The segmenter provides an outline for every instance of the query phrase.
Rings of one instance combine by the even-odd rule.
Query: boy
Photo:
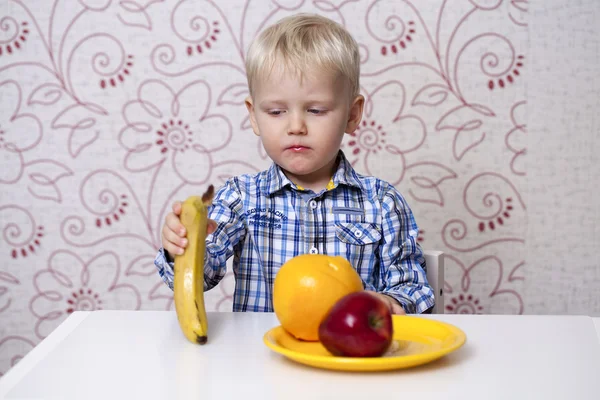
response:
[[[301,14],[285,18],[260,34],[248,50],[246,66],[250,94],[246,103],[254,133],[259,137],[273,164],[268,170],[255,174],[232,177],[216,194],[210,210],[205,265],[205,291],[215,287],[226,273],[226,260],[234,256],[235,286],[233,311],[273,311],[272,294],[274,278],[281,265],[294,256],[305,253],[339,255],[347,258],[360,275],[366,289],[386,302],[393,313],[424,313],[434,305],[434,294],[426,279],[422,250],[416,241],[418,229],[410,209],[401,195],[389,184],[378,179],[357,174],[339,149],[344,133],[352,133],[360,123],[365,99],[359,93],[359,53],[357,44],[345,29],[331,20],[315,15]],[[165,220],[162,232],[162,246],[154,262],[162,278],[172,289],[173,275],[172,255],[182,253],[187,244],[185,231],[179,220],[182,203],[176,202]]]

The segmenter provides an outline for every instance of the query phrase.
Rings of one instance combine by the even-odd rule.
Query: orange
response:
[[[273,301],[274,311],[281,325],[285,330],[298,339],[309,341],[318,341],[318,326],[334,304],[341,298],[350,293],[363,290],[362,280],[350,263],[344,257],[313,254],[303,254],[290,259],[281,267],[276,276],[274,282]]]

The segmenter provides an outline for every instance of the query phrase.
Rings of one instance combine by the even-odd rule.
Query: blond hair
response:
[[[343,26],[327,18],[314,14],[297,14],[282,19],[262,32],[249,47],[245,63],[248,82],[251,96],[258,79],[271,72],[276,62],[283,62],[286,68],[291,68],[301,76],[316,69],[338,73],[347,79],[352,97],[358,95],[359,89],[360,57],[357,43]]]

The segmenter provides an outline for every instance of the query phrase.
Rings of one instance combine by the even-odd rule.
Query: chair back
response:
[[[442,251],[428,250],[424,250],[424,255],[426,262],[426,273],[427,279],[435,294],[435,305],[431,312],[434,314],[444,314],[444,295],[443,291],[444,285],[444,254]]]

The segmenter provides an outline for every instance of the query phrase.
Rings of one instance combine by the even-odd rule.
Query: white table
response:
[[[263,333],[278,323],[273,314],[247,313],[209,313],[209,343],[204,346],[190,344],[181,334],[174,312],[146,311],[99,311],[90,313],[76,312],[28,354],[0,380],[0,398],[11,399],[241,399],[374,399],[378,398],[443,399],[600,399],[600,320],[582,316],[556,316],[430,315],[425,317],[452,323],[467,333],[467,343],[458,351],[425,366],[383,373],[355,373],[328,371],[297,364],[269,350],[262,342]]]

